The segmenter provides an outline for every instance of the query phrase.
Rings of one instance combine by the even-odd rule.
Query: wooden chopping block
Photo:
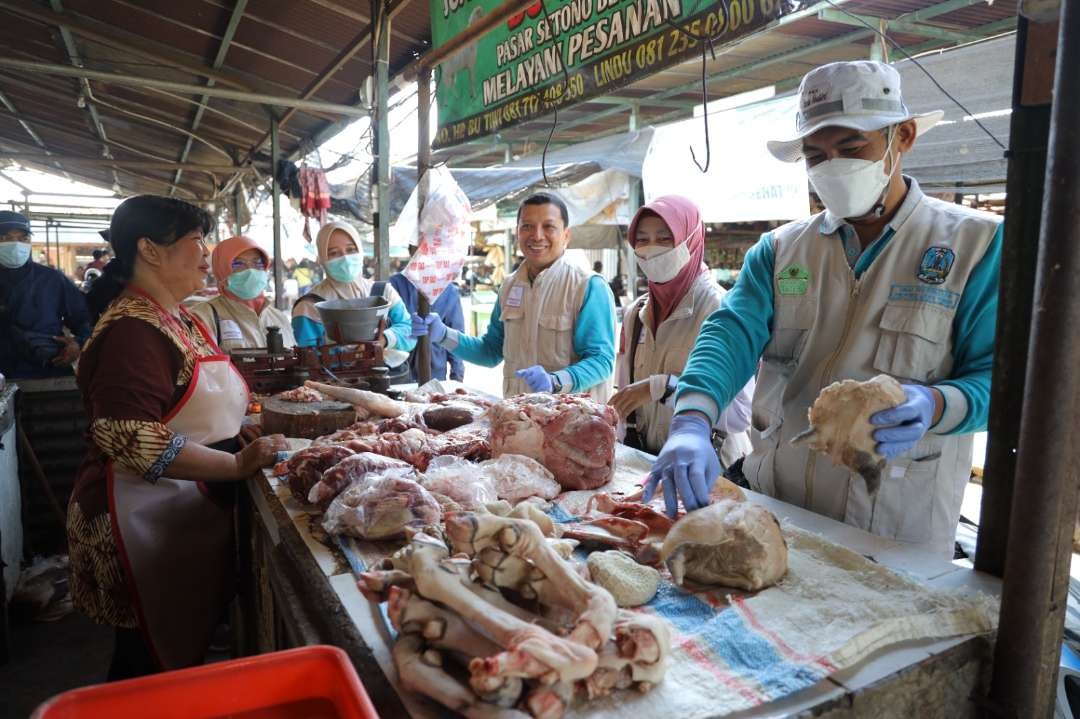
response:
[[[337,401],[299,402],[284,401],[275,396],[267,399],[262,403],[262,428],[264,434],[282,434],[287,437],[312,439],[338,431],[355,423],[356,417],[354,408],[349,404]]]

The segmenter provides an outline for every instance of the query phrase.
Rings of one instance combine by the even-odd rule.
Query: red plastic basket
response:
[[[106,717],[120,719],[153,717],[163,719],[379,719],[346,654],[338,648],[329,646],[310,646],[72,690],[56,696],[39,706],[30,719],[82,719]]]

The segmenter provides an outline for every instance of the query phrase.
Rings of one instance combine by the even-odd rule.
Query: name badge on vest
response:
[[[777,284],[780,295],[803,295],[807,294],[810,277],[809,271],[806,267],[796,264],[792,264],[782,270],[777,276]]]
[[[514,285],[509,290],[507,298],[507,306],[509,307],[516,308],[521,307],[524,294],[524,287],[520,285]]]
[[[220,333],[219,342],[232,341],[242,341],[243,337],[240,327],[234,320],[222,319],[220,322]]]

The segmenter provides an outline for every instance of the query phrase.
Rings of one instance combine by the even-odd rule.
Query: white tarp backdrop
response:
[[[780,163],[767,152],[767,140],[789,137],[794,131],[798,97],[793,95],[709,114],[711,157],[708,173],[702,174],[690,156],[691,145],[700,163],[704,164],[705,150],[703,123],[700,117],[656,127],[642,169],[645,202],[667,194],[682,195],[694,201],[701,210],[704,222],[737,222],[798,219],[809,216],[809,193],[804,163]]]

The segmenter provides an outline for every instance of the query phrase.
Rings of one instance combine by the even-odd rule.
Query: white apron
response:
[[[201,664],[214,629],[232,595],[234,567],[232,509],[227,503],[216,501],[202,482],[161,477],[154,484],[109,462],[108,471],[108,499],[113,532],[141,629],[149,648],[162,668],[166,670]],[[249,390],[243,379],[197,319],[195,325],[218,354],[197,360],[187,392],[162,422],[174,432],[200,444],[209,445],[237,435],[248,404]],[[181,314],[191,317],[182,307]]]

